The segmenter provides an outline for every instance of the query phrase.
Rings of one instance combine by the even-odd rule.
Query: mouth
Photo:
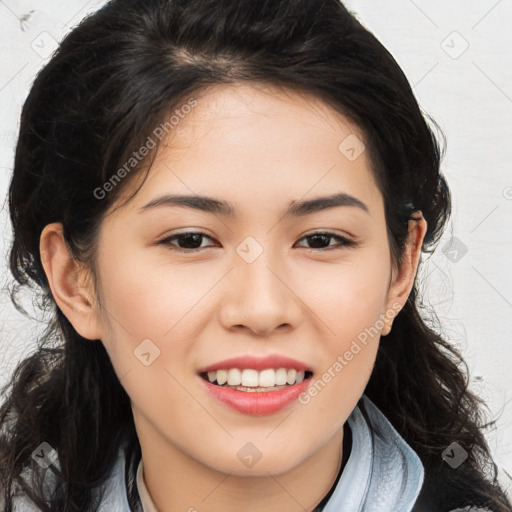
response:
[[[205,367],[198,369],[197,373],[199,381],[210,398],[218,404],[246,415],[256,416],[271,415],[292,405],[307,388],[311,384],[313,372],[311,367],[307,364],[298,360],[279,354],[269,354],[262,357],[248,354],[216,362]]]
[[[294,368],[289,368],[282,367],[278,368],[269,368],[258,371],[252,368],[236,368],[222,369],[199,373],[200,377],[210,384],[216,386],[237,391],[263,393],[274,392],[294,386],[312,377],[313,372],[308,370],[298,370]]]

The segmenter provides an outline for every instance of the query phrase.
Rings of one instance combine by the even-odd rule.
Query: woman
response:
[[[2,475],[6,511],[14,504],[22,510],[216,511],[220,510],[443,511],[483,507],[498,512],[511,509],[495,478],[496,469],[481,431],[480,401],[469,391],[457,351],[424,323],[419,311],[416,277],[422,251],[433,250],[451,210],[449,190],[440,172],[440,149],[402,72],[387,50],[336,0],[260,2],[245,0],[113,0],[74,29],[36,80],[23,109],[10,194],[10,211],[15,234],[10,267],[19,285],[37,284],[56,315],[37,353],[22,362],[13,378],[13,388],[0,412]]]

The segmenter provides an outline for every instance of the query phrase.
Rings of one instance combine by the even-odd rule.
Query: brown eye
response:
[[[352,241],[347,238],[333,233],[327,232],[319,232],[302,238],[301,240],[310,240],[310,249],[319,250],[331,247],[329,250],[336,249],[340,249],[346,247],[352,247],[356,246],[356,242]],[[331,239],[336,239],[339,243],[336,245],[331,245],[330,242]]]
[[[203,247],[201,245],[202,239],[207,238],[213,241],[213,239],[204,233],[200,232],[187,232],[173,235],[162,240],[158,243],[160,244],[168,246],[171,250],[175,250],[187,252],[194,252],[199,250]],[[174,240],[178,241],[178,246],[172,243]]]

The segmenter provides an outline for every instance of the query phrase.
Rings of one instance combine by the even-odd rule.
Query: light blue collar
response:
[[[403,512],[410,512],[413,508],[422,486],[424,478],[424,468],[418,456],[399,434],[383,414],[366,395],[363,395],[347,420],[352,434],[352,444],[351,453],[333,494],[324,508],[324,512],[380,512],[384,511]]]

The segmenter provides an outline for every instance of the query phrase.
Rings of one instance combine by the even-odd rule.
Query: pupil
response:
[[[181,240],[185,239],[185,248],[198,248],[194,246],[194,241],[199,242],[198,247],[200,247],[200,243],[202,235],[193,233],[189,233],[191,234],[185,234],[181,236]],[[189,246],[191,241],[194,247],[188,247],[188,244]]]
[[[327,246],[328,244],[328,240],[331,238],[329,237],[331,236],[318,234],[319,235],[313,235],[310,237],[309,238],[314,241],[313,242],[312,245],[310,242],[310,246],[311,246],[314,248],[322,247],[322,246],[321,242],[320,245],[316,244],[315,245],[315,240],[318,241],[318,239],[324,239],[324,241],[327,241]]]

